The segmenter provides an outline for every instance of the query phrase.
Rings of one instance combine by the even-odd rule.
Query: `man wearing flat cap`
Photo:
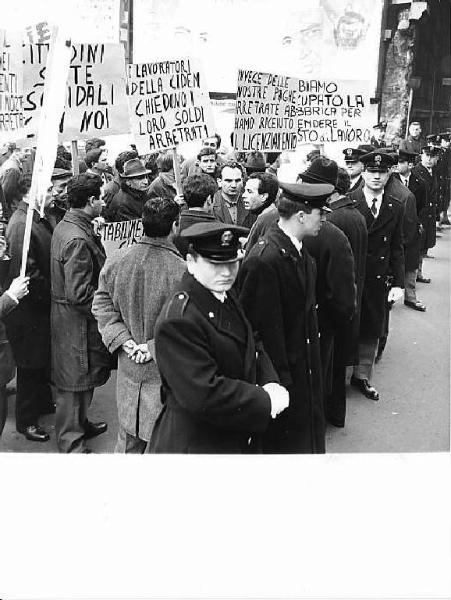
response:
[[[237,284],[240,299],[246,314],[274,364],[282,385],[288,389],[290,394],[290,406],[269,427],[263,438],[263,451],[267,453],[325,453],[325,425],[323,405],[322,377],[315,290],[316,272],[315,263],[303,244],[304,238],[318,234],[326,211],[326,203],[334,188],[332,184],[280,183],[281,192],[277,202],[279,221],[273,224],[249,252],[238,275]]]
[[[156,453],[245,453],[250,451],[249,439],[265,432],[271,421],[288,406],[288,392],[278,383],[279,378],[263,348],[255,342],[251,326],[244,314],[232,289],[238,271],[241,252],[239,238],[247,235],[247,230],[235,225],[215,222],[195,223],[180,233],[189,241],[187,257],[187,270],[176,293],[163,307],[156,325],[155,336],[156,357],[161,376],[163,407],[152,432],[150,451]]]
[[[145,168],[139,158],[133,158],[124,163],[123,174],[119,174],[120,178],[120,190],[114,197],[109,207],[109,214],[112,215],[115,221],[121,221],[132,220],[141,218],[143,210],[147,197],[147,191],[149,186],[149,182],[148,178],[151,172]]]
[[[360,159],[367,152],[361,149],[348,147],[343,150],[345,165],[345,167],[350,177],[350,184],[349,193],[364,186],[364,181],[361,174],[364,168],[364,166]]]
[[[372,384],[372,376],[379,338],[384,334],[386,314],[387,286],[391,284],[388,301],[393,302],[401,298],[404,285],[403,221],[404,209],[402,202],[384,191],[389,177],[389,170],[393,163],[391,157],[386,153],[375,151],[360,157],[365,166],[363,173],[365,184],[362,189],[352,192],[350,196],[365,219],[368,232],[368,245],[365,281],[363,290],[359,338],[359,364],[355,366],[351,384],[359,389],[363,395],[373,400],[379,400],[379,394]]]

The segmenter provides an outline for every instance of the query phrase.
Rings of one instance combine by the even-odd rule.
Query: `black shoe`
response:
[[[327,422],[331,425],[337,428],[343,428],[345,427],[345,423],[344,420],[338,419],[331,417],[327,417]]]
[[[379,394],[375,388],[369,384],[368,379],[360,379],[352,375],[351,377],[350,384],[358,389],[364,395],[368,398],[378,402],[379,399]]]
[[[107,423],[103,422],[94,423],[89,421],[87,421],[84,428],[85,432],[84,439],[91,439],[97,436],[102,434],[107,431]]]
[[[422,283],[428,284],[431,283],[431,280],[432,279],[421,276],[417,276],[416,281]]]
[[[413,301],[405,300],[404,303],[405,305],[418,311],[425,312],[426,310],[426,306],[421,302],[417,300],[418,301]]]
[[[25,436],[27,440],[33,441],[46,442],[50,440],[50,437],[48,433],[38,425],[32,425],[28,427],[23,431],[21,431]]]

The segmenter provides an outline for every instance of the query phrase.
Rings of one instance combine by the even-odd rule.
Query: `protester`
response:
[[[58,450],[63,453],[91,451],[85,446],[85,441],[106,431],[107,423],[93,423],[88,420],[88,413],[95,387],[101,386],[108,380],[110,371],[110,357],[101,340],[96,321],[91,312],[92,300],[98,285],[99,273],[105,262],[105,253],[100,240],[94,233],[91,221],[101,213],[103,201],[100,197],[102,181],[96,174],[85,173],[72,179],[68,184],[67,189],[69,210],[55,229],[51,247],[51,273],[52,295],[51,325],[52,339],[52,379],[56,389],[56,412],[55,427]]]
[[[185,259],[188,248],[188,240],[180,235],[183,230],[192,225],[199,222],[205,222],[218,221],[210,211],[213,196],[216,190],[216,186],[212,181],[211,177],[205,174],[188,176],[183,183],[183,193],[184,201],[187,207],[181,211],[178,232],[174,239],[174,244]]]
[[[218,156],[218,152],[221,146],[221,136],[216,133],[212,136],[202,140],[202,148],[208,148],[214,150],[217,156],[216,157],[217,164],[222,164],[223,161],[222,156]],[[181,178],[182,182],[189,176],[197,173],[198,162],[198,158],[194,157],[186,160],[182,162],[181,167]]]
[[[422,135],[422,129],[420,123],[416,121],[410,123],[408,130],[408,134],[407,139],[401,140],[399,148],[401,150],[405,150],[419,155],[421,153],[421,149],[426,145],[426,139]]]
[[[262,153],[258,151],[254,151],[246,154],[246,160],[244,165],[247,176],[257,172],[261,172],[261,173],[265,172],[266,168],[266,162],[264,157]]]
[[[262,347],[255,344],[251,328],[231,288],[238,272],[239,248],[239,237],[247,233],[241,227],[219,223],[197,223],[181,232],[191,243],[187,258],[187,271],[176,293],[164,306],[156,325],[155,342],[157,362],[161,373],[163,408],[154,428],[150,445],[151,452],[207,453],[244,453],[250,451],[249,438],[263,433],[271,420],[288,406],[288,394],[278,383],[278,377]],[[254,447],[259,445],[254,438]]]
[[[69,181],[73,175],[71,171],[54,167],[51,179],[53,188],[52,192],[53,198],[52,202],[46,209],[46,216],[53,230],[64,216],[68,208],[67,203],[67,196],[66,189]]]
[[[209,147],[205,147],[200,150],[197,156],[197,162],[198,166],[197,170],[192,170],[189,176],[196,174],[204,173],[209,176],[210,176],[214,183],[216,193],[218,187],[216,179],[217,179],[217,170],[218,166],[217,159],[217,154],[215,150]]]
[[[326,215],[326,220],[340,229],[346,236],[352,249],[354,264],[356,295],[355,312],[350,322],[338,325],[334,338],[333,351],[332,384],[330,393],[326,395],[325,409],[327,422],[337,427],[344,427],[346,414],[346,367],[358,364],[358,343],[362,295],[365,276],[368,236],[365,219],[355,206],[354,202],[347,196],[350,185],[350,178],[347,171],[339,167],[337,177],[336,188],[328,201],[331,212]]]
[[[266,155],[266,161],[267,167],[265,172],[272,175],[277,178],[278,171],[281,165],[281,152],[267,152]]]
[[[215,194],[213,199],[212,212],[219,221],[228,224],[235,224],[239,226],[250,228],[257,218],[252,215],[245,209],[242,197],[243,187],[243,167],[237,162],[232,161],[223,164],[219,168],[218,184],[219,188]]]
[[[279,215],[278,210],[274,204],[279,192],[279,185],[277,180],[273,175],[266,173],[254,173],[247,179],[242,197],[245,209],[250,211],[251,214],[257,217],[251,229],[246,242],[246,253],[248,253],[258,240],[274,222],[278,221]]]
[[[15,144],[9,144],[8,149],[9,158],[0,166],[0,187],[2,188],[5,202],[4,213],[4,219],[8,222],[12,214],[18,206],[22,198],[20,187],[20,183],[23,176],[23,170],[22,161],[23,155],[22,151],[15,146]]]
[[[6,332],[3,320],[9,313],[15,309],[21,299],[28,294],[29,277],[19,277],[13,280],[8,289],[3,293],[2,283],[4,272],[8,267],[10,258],[6,253],[6,241],[4,237],[0,236],[0,437],[2,434],[7,416],[8,409],[6,384],[12,380],[15,374],[15,365],[10,345],[6,336]]]
[[[108,152],[106,148],[96,148],[98,149],[93,149],[86,153],[85,160],[87,168],[87,173],[96,174],[101,178],[103,185],[106,185],[112,181],[113,177],[110,172],[110,168],[108,164]]]
[[[177,195],[177,190],[174,169],[174,161],[172,153],[168,152],[161,152],[157,159],[157,165],[159,169],[159,174],[150,185],[147,192],[147,199],[158,197],[174,199]]]
[[[150,171],[145,168],[139,158],[134,158],[125,162],[123,168],[123,173],[119,175],[121,189],[114,197],[111,202],[105,217],[110,221],[123,221],[141,218],[144,205],[146,201],[146,196],[148,188],[148,176]]]
[[[92,311],[97,320],[102,339],[111,354],[118,352],[118,368],[116,393],[119,422],[118,436],[115,451],[125,453],[144,453],[151,436],[154,423],[161,407],[160,396],[161,383],[155,359],[154,344],[154,332],[156,320],[164,303],[173,293],[185,270],[185,264],[171,241],[176,230],[179,214],[179,206],[171,199],[152,198],[145,203],[143,214],[143,225],[144,235],[138,243],[123,251],[116,252],[106,263],[100,275],[99,287],[95,294]]]
[[[28,440],[44,442],[49,441],[49,435],[38,423],[39,417],[55,411],[50,384],[50,250],[52,234],[51,226],[45,217],[41,218],[38,206],[33,211],[30,243],[26,266],[26,274],[29,278],[29,293],[12,312],[5,317],[6,330],[17,368],[17,388],[15,414],[17,431],[25,435]],[[20,275],[25,227],[29,203],[33,199],[23,198],[12,216],[6,231],[9,252],[11,259],[5,285],[8,287],[14,279]],[[48,206],[53,200],[51,185],[44,200],[44,206]]]
[[[392,161],[388,154],[375,151],[360,157],[365,166],[363,173],[365,183],[364,187],[351,193],[350,198],[356,203],[356,207],[364,216],[368,232],[368,245],[365,280],[363,292],[359,338],[359,363],[354,368],[350,383],[369,399],[378,400],[379,394],[372,384],[372,376],[379,338],[385,333],[387,289],[388,284],[392,286],[388,296],[389,302],[398,300],[403,295],[404,279],[403,223],[404,209],[401,201],[385,193],[384,189],[389,177],[389,171]]]
[[[308,169],[313,161],[320,156],[321,156],[321,152],[319,149],[315,148],[306,155],[305,163],[306,165],[307,170]]]
[[[110,206],[114,197],[118,194],[121,188],[121,177],[124,172],[124,164],[128,161],[139,157],[135,150],[129,150],[120,153],[115,160],[115,173],[113,178],[109,182],[104,185],[102,192],[103,199],[105,203],[105,208],[102,214],[107,221],[115,221],[114,215],[110,211]]]
[[[325,449],[325,427],[323,401],[321,364],[317,322],[315,285],[316,271],[315,263],[303,245],[304,237],[317,235],[323,221],[326,202],[335,187],[328,184],[280,183],[281,193],[277,201],[280,220],[272,225],[247,256],[238,275],[237,290],[246,315],[269,355],[279,376],[281,384],[290,391],[290,407],[270,424],[263,437],[263,451],[269,453],[323,453]]]

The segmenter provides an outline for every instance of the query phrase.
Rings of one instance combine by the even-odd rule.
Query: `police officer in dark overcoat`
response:
[[[267,429],[271,419],[288,406],[288,392],[278,384],[279,378],[261,344],[256,344],[250,324],[246,318],[231,287],[235,280],[239,264],[239,237],[245,237],[249,230],[234,225],[215,222],[202,222],[189,227],[180,233],[189,243],[187,255],[187,270],[175,295],[165,303],[156,325],[155,336],[156,359],[161,374],[163,407],[152,433],[149,451],[157,453],[243,453],[259,446],[257,437]]]
[[[375,151],[361,157],[365,167],[363,174],[365,185],[362,189],[351,193],[350,197],[356,204],[357,208],[365,218],[368,232],[368,244],[365,283],[363,291],[359,338],[359,364],[355,366],[351,384],[358,388],[367,398],[379,400],[379,395],[371,382],[378,341],[384,333],[387,287],[389,280],[392,286],[387,301],[395,301],[401,298],[404,281],[403,219],[404,209],[402,202],[384,191],[389,175],[389,169],[393,161],[387,153]]]
[[[316,305],[316,264],[301,241],[308,235],[317,235],[323,220],[326,201],[335,188],[332,184],[280,183],[281,193],[277,201],[277,207],[280,218],[252,248],[243,263],[237,281],[239,296],[247,316],[260,337],[276,369],[281,382],[290,392],[290,406],[269,427],[263,438],[263,451],[270,453],[321,453],[325,451],[325,426],[322,385],[322,375]]]

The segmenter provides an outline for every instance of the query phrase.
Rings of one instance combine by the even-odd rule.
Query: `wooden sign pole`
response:
[[[73,175],[74,177],[79,175],[79,170],[78,149],[78,145],[77,140],[72,140],[71,143],[72,166]]]
[[[176,146],[172,149],[173,155],[173,164],[174,170],[177,195],[182,196],[183,196],[183,191],[181,181],[180,163],[179,158],[179,157]]]

